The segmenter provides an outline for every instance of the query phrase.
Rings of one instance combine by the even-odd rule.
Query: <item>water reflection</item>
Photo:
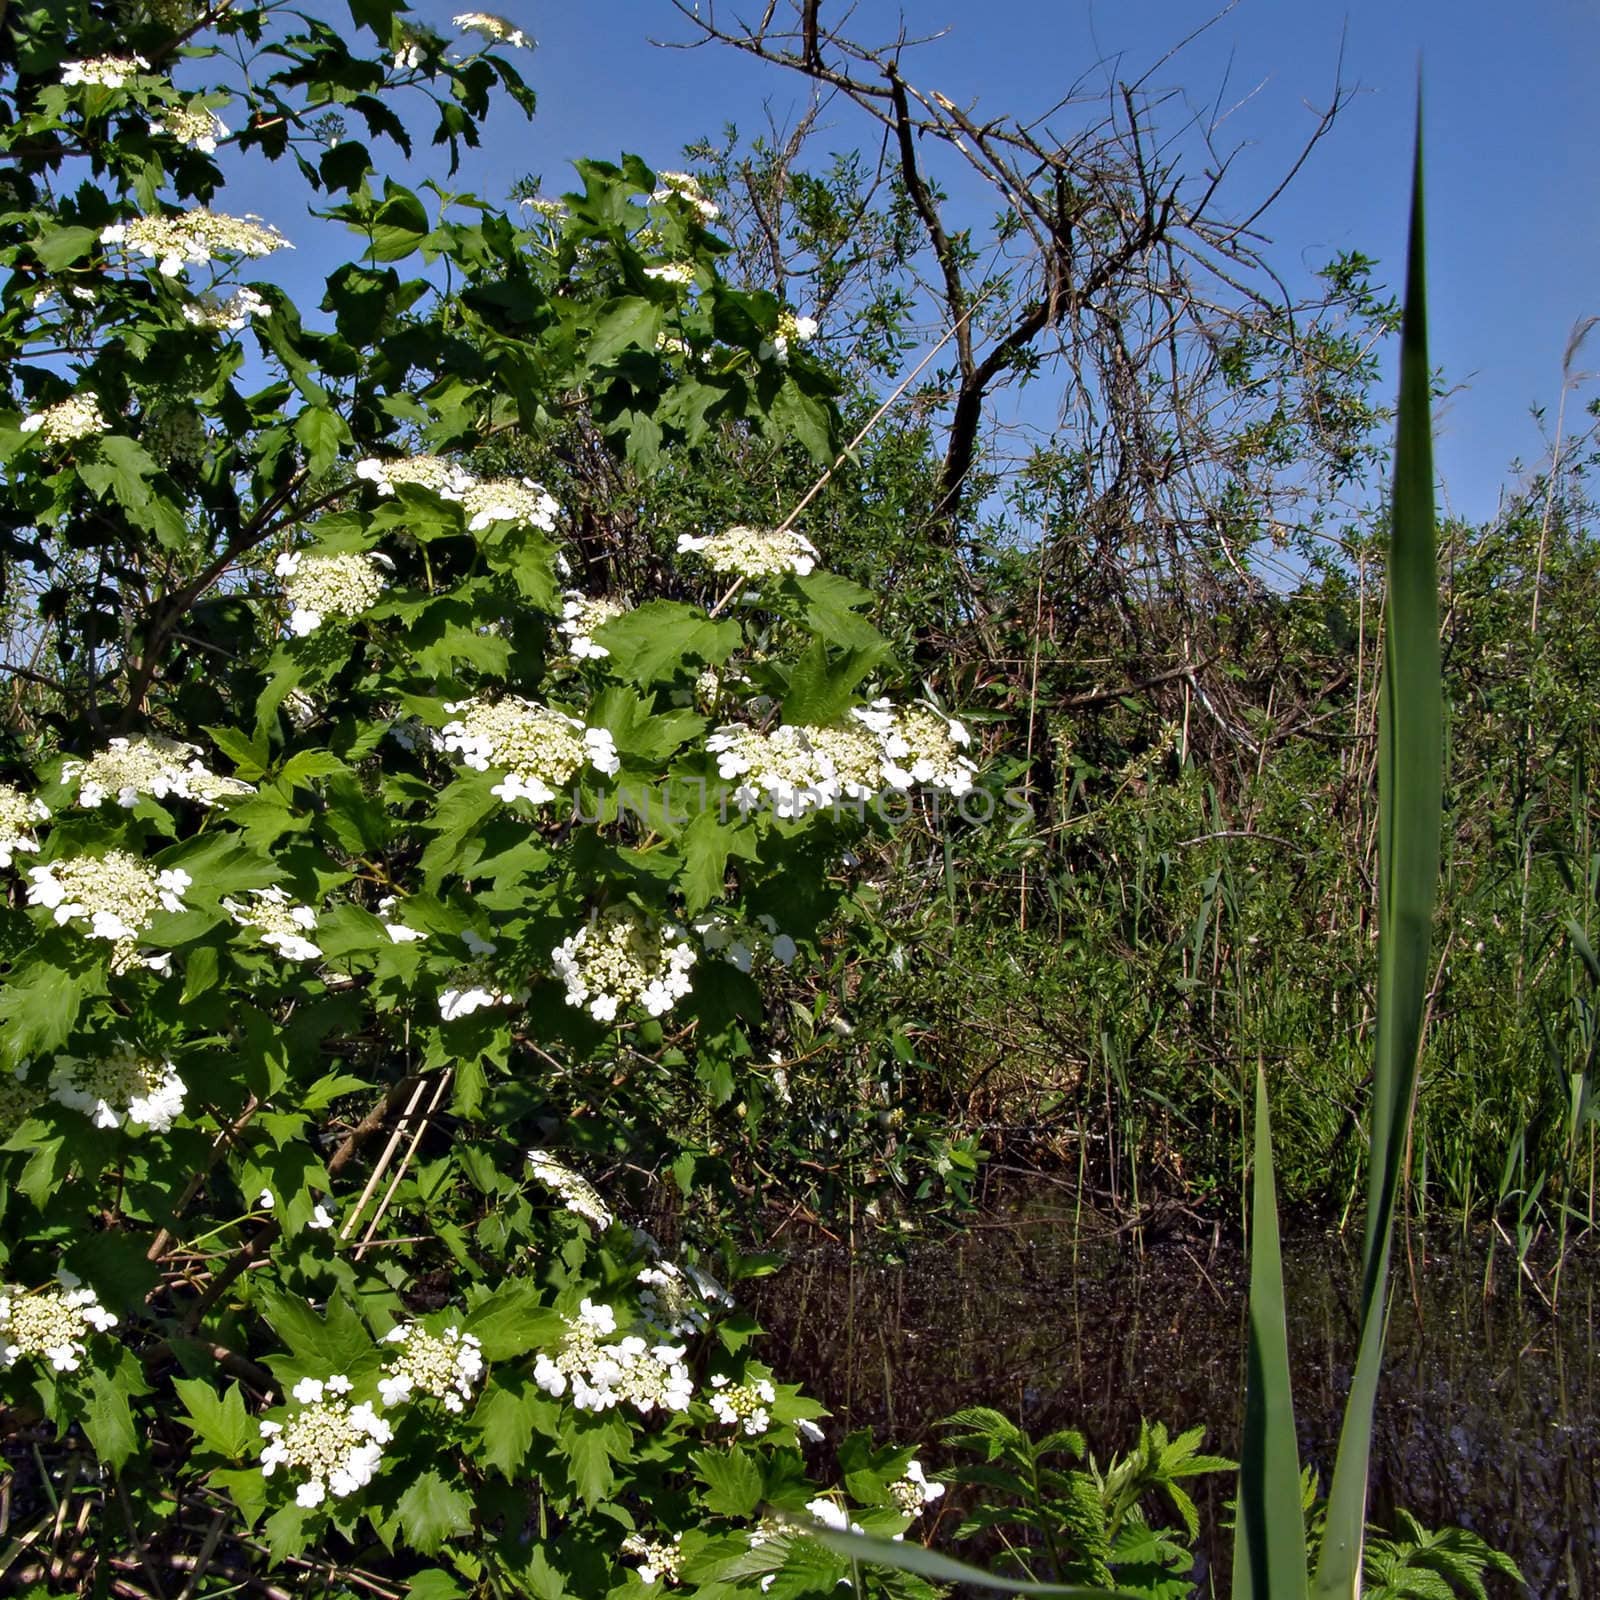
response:
[[[838,1433],[860,1425],[908,1442],[931,1437],[934,1421],[963,1405],[983,1403],[1007,1411],[1034,1432],[1068,1424],[1082,1429],[1100,1452],[1132,1445],[1141,1415],[1181,1428],[1205,1421],[1209,1447],[1231,1453],[1238,1441],[1246,1275],[1237,1250],[1194,1243],[1158,1243],[1139,1253],[1127,1241],[1075,1239],[1073,1218],[1002,1217],[951,1240],[914,1247],[903,1265],[874,1265],[838,1248],[800,1252],[753,1297],[771,1339],[763,1354],[784,1375],[803,1381],[832,1408]],[[1538,1597],[1600,1595],[1600,1435],[1595,1365],[1600,1267],[1568,1260],[1555,1316],[1531,1293],[1520,1295],[1502,1252],[1485,1296],[1485,1258],[1460,1247],[1426,1252],[1413,1240],[1410,1265],[1399,1251],[1388,1366],[1377,1418],[1372,1511],[1378,1521],[1398,1502],[1430,1526],[1460,1522],[1514,1555]],[[1341,1403],[1353,1363],[1357,1260],[1340,1239],[1304,1236],[1286,1241],[1285,1268],[1302,1458],[1316,1465],[1326,1490]],[[1232,1484],[1220,1478],[1193,1484],[1211,1540],[1202,1569],[1228,1571],[1219,1520]]]

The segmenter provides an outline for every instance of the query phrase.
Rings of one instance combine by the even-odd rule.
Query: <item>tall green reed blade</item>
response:
[[[1290,1373],[1286,1314],[1265,1072],[1257,1065],[1250,1249],[1251,1266],[1246,1404],[1238,1486],[1232,1600],[1306,1600],[1308,1568]]]
[[[1349,1600],[1359,1594],[1372,1423],[1384,1341],[1393,1221],[1412,1108],[1428,972],[1442,824],[1442,707],[1429,373],[1426,334],[1421,118],[1419,96],[1405,308],[1402,332],[1396,455],[1387,579],[1383,682],[1379,716],[1380,882],[1377,1030],[1359,1353],[1341,1432],[1322,1551],[1312,1591],[1318,1600]]]

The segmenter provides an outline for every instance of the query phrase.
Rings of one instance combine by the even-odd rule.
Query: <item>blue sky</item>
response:
[[[1406,175],[1418,59],[1426,72],[1433,359],[1455,389],[1441,409],[1438,456],[1446,506],[1469,517],[1491,516],[1515,459],[1536,464],[1546,447],[1528,409],[1543,403],[1554,421],[1563,348],[1576,318],[1600,310],[1600,188],[1593,131],[1594,68],[1600,61],[1600,10],[1589,0],[1536,0],[1517,8],[1469,0],[1357,0],[1343,9],[1286,0],[1242,0],[1151,80],[1187,94],[1194,106],[1235,105],[1222,136],[1243,147],[1235,167],[1241,199],[1281,168],[1329,98],[1337,69],[1354,98],[1262,225],[1281,271],[1304,278],[1341,249],[1378,257],[1384,281],[1397,285],[1403,249]],[[507,117],[456,182],[498,199],[519,174],[542,172],[547,194],[566,188],[573,157],[636,151],[654,166],[673,166],[684,143],[734,122],[747,134],[794,119],[806,106],[807,84],[722,48],[660,49],[651,39],[686,41],[693,33],[668,0],[594,0],[580,6],[497,0],[498,8],[539,40],[522,64],[541,101],[532,126]],[[1091,70],[1134,79],[1219,8],[1186,0],[916,0],[902,7],[860,0],[849,31],[864,42],[889,38],[902,12],[912,33],[948,32],[907,59],[908,78],[989,112],[1042,110]],[[867,120],[843,102],[832,108],[819,141],[824,149],[854,147],[874,137]],[[448,34],[455,0],[419,0],[416,15]],[[1568,419],[1600,389],[1580,385]],[[1590,354],[1600,368],[1600,336]]]

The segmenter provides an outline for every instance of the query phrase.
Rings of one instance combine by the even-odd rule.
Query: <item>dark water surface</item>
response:
[[[1024,1215],[1002,1216],[946,1241],[912,1245],[903,1264],[874,1264],[839,1247],[796,1250],[784,1271],[744,1291],[772,1336],[762,1354],[786,1378],[802,1382],[831,1407],[836,1432],[869,1425],[882,1439],[933,1441],[936,1421],[965,1404],[993,1405],[1034,1432],[1065,1425],[1082,1429],[1100,1459],[1134,1444],[1141,1415],[1178,1430],[1205,1422],[1208,1449],[1235,1454],[1240,1424],[1247,1276],[1242,1255],[1226,1245],[1162,1243],[1138,1251],[1127,1239],[1074,1239],[1074,1218],[1041,1216],[1036,1205]],[[1397,1503],[1433,1527],[1459,1522],[1514,1556],[1536,1597],[1600,1596],[1600,1261],[1568,1257],[1554,1313],[1531,1287],[1519,1294],[1516,1262],[1502,1247],[1486,1277],[1487,1251],[1459,1241],[1424,1248],[1397,1249],[1394,1309],[1377,1421],[1371,1516],[1380,1523]],[[1284,1246],[1300,1450],[1328,1486],[1343,1398],[1354,1361],[1359,1245],[1329,1235],[1290,1235]],[[1192,1483],[1208,1539],[1202,1570],[1229,1571],[1220,1520],[1232,1480],[1221,1476]]]

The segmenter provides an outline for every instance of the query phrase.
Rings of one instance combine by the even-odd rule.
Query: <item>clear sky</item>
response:
[[[1529,0],[1517,8],[1480,0],[1354,0],[1344,9],[1296,0],[1240,0],[1198,40],[1155,73],[1152,84],[1185,91],[1194,106],[1238,103],[1220,136],[1244,147],[1236,168],[1241,199],[1283,165],[1329,99],[1337,73],[1355,94],[1336,125],[1262,224],[1272,241],[1269,254],[1286,274],[1309,273],[1342,249],[1378,257],[1384,282],[1399,284],[1417,61],[1425,74],[1433,357],[1455,389],[1440,412],[1439,462],[1447,507],[1470,517],[1490,516],[1515,459],[1536,465],[1546,447],[1528,411],[1542,403],[1554,420],[1565,340],[1578,317],[1600,311],[1600,186],[1594,100],[1600,64],[1600,7],[1591,0]],[[495,0],[496,8],[535,35],[539,47],[521,63],[541,102],[532,127],[507,119],[457,183],[498,199],[517,175],[541,172],[547,194],[567,188],[573,157],[636,151],[654,166],[673,165],[684,143],[735,121],[746,134],[796,118],[807,102],[805,81],[723,49],[668,50],[650,42],[693,37],[669,0],[591,0],[583,5]],[[848,32],[867,43],[890,38],[901,15],[912,33],[949,32],[906,60],[909,79],[991,113],[1041,111],[1099,63],[1117,79],[1136,78],[1219,8],[1180,0],[912,0],[900,7],[860,0]],[[824,149],[853,147],[874,138],[866,119],[840,102],[820,135]],[[455,0],[418,0],[416,15],[448,35]],[[1577,409],[1600,391],[1592,381],[1576,390]],[[738,11],[758,16],[766,0],[744,0]],[[1600,368],[1600,334],[1588,353]]]

